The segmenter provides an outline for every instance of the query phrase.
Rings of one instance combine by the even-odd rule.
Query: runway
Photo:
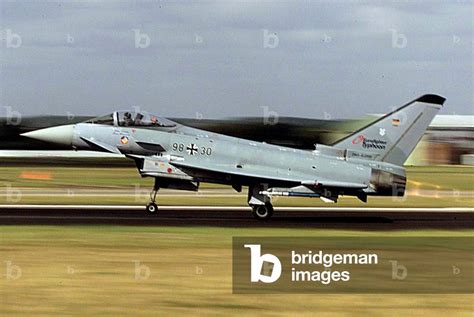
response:
[[[184,206],[161,206],[157,215],[147,215],[142,206],[108,206],[86,205],[1,205],[0,210],[0,225],[127,225],[150,226],[202,226],[225,227],[276,227],[299,228],[321,228],[367,230],[430,229],[474,229],[474,213],[471,208],[387,208],[305,207],[277,207],[272,219],[265,222],[257,221],[251,216],[249,207]]]

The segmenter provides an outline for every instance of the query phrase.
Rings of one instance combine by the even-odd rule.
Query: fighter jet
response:
[[[336,202],[341,195],[355,196],[365,203],[368,196],[404,196],[407,178],[403,164],[422,137],[429,124],[445,102],[446,98],[428,93],[383,116],[331,145],[316,144],[314,150],[302,150],[243,139],[215,133],[186,126],[159,116],[139,111],[118,111],[80,123],[47,128],[21,134],[26,137],[71,147],[75,150],[91,150],[122,154],[135,161],[140,176],[154,178],[154,184],[146,210],[150,215],[158,212],[156,197],[160,188],[197,191],[201,182],[230,185],[240,193],[243,186],[248,186],[248,201],[254,217],[260,220],[268,220],[275,212],[271,202],[273,196],[306,197],[317,197],[326,202]]]

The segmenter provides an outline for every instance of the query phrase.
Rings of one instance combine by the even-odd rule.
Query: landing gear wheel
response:
[[[256,205],[252,206],[252,215],[257,219],[262,221],[270,219],[272,216],[274,211],[273,206],[269,203],[264,204],[266,205]]]
[[[157,213],[158,209],[158,208],[157,204],[153,203],[149,203],[146,207],[146,210],[148,214],[153,214],[153,215]]]

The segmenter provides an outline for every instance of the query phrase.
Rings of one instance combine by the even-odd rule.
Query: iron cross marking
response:
[[[198,148],[195,144],[191,144],[187,146],[186,151],[187,151],[189,155],[194,155],[198,152]]]

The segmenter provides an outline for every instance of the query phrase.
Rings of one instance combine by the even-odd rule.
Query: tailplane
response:
[[[441,108],[446,99],[437,95],[428,94],[424,95],[388,114],[378,119],[348,136],[336,142],[333,146],[338,148],[345,149],[357,153],[366,153],[372,158],[379,161],[387,162],[401,166],[406,160],[422,137],[425,131],[434,117]]]

